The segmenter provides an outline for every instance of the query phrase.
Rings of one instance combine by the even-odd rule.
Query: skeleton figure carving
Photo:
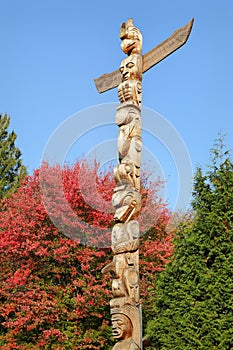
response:
[[[142,92],[142,59],[141,55],[136,54],[132,54],[121,62],[120,71],[122,79],[122,83],[118,87],[118,96],[121,103],[130,102],[137,105],[141,108],[142,96],[141,98]]]

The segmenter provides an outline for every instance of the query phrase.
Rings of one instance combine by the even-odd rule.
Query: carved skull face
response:
[[[133,55],[132,53],[132,55],[124,59],[121,63],[121,65],[119,69],[122,77],[122,82],[129,80],[140,80],[142,79],[141,74],[140,59],[137,55]]]
[[[112,321],[112,333],[114,338],[118,340],[124,339],[128,338],[132,336],[132,324],[130,320],[126,315],[122,314],[113,314],[111,319]]]

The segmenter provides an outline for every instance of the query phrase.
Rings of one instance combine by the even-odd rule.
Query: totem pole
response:
[[[142,57],[142,33],[134,26],[132,18],[123,23],[120,29],[121,48],[127,56],[121,63],[119,70],[112,73],[106,74],[95,80],[98,91],[102,92],[118,86],[118,95],[120,103],[116,112],[116,123],[119,127],[118,142],[118,164],[114,170],[114,176],[116,185],[112,199],[112,203],[115,208],[115,213],[114,217],[115,223],[112,230],[112,241],[113,261],[103,268],[102,273],[111,272],[113,278],[112,283],[112,292],[113,298],[110,303],[113,336],[117,342],[112,350],[142,350],[142,340],[139,286],[139,224],[137,219],[139,215],[141,206],[140,185],[140,173],[142,150],[141,125],[142,81],[142,74],[151,67],[176,50],[186,42],[192,28],[193,20],[178,30],[169,38]]]

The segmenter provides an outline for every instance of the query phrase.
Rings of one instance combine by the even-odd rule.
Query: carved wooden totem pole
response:
[[[140,184],[140,173],[142,150],[141,125],[142,81],[142,74],[150,68],[184,44],[187,40],[192,27],[193,20],[178,30],[169,38],[142,57],[142,33],[133,25],[133,20],[129,19],[126,23],[123,23],[120,29],[121,48],[127,56],[121,63],[119,70],[112,73],[106,74],[95,80],[98,91],[102,92],[118,86],[118,95],[120,103],[116,112],[116,123],[119,127],[118,142],[118,164],[114,171],[116,185],[112,199],[112,203],[115,208],[115,224],[112,230],[112,241],[113,261],[103,268],[102,273],[111,272],[113,277],[112,284],[113,298],[110,303],[113,336],[117,342],[112,350],[142,350],[141,331],[139,281],[139,224],[137,220],[141,207]]]

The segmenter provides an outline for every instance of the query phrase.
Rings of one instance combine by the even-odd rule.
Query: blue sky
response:
[[[30,172],[39,167],[44,148],[54,131],[72,115],[93,106],[114,102],[118,102],[116,89],[99,95],[92,79],[117,69],[124,56],[120,48],[119,30],[121,23],[131,17],[143,33],[143,52],[148,51],[165,39],[176,29],[184,25],[193,17],[195,18],[193,29],[187,44],[146,73],[143,78],[143,105],[157,112],[170,123],[183,140],[191,159],[193,170],[199,164],[203,166],[209,161],[209,151],[220,132],[226,134],[225,143],[228,148],[233,148],[232,98],[233,78],[232,62],[233,50],[232,38],[233,30],[233,2],[229,0],[218,1],[202,0],[178,1],[165,0],[128,2],[119,0],[112,2],[104,0],[95,1],[61,0],[42,0],[38,1],[24,0],[0,0],[1,19],[0,24],[0,112],[11,114],[11,126],[17,133],[17,144],[22,152],[24,162]],[[168,198],[172,203],[176,184],[173,180],[176,164],[170,169],[171,154],[166,155],[160,143],[145,134],[144,142],[159,162],[168,182]],[[87,153],[90,147],[117,136],[117,128],[98,128],[97,132],[76,143],[76,147],[69,152],[72,156],[67,155],[68,162]],[[109,122],[113,123],[116,116],[109,114]],[[80,114],[80,125],[87,120]],[[95,126],[98,121],[97,117],[93,122]]]

